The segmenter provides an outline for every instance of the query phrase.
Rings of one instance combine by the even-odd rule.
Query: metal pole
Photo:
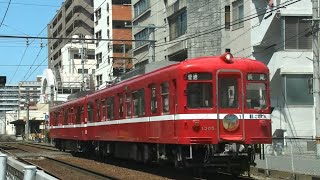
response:
[[[84,87],[84,61],[83,54],[84,56],[83,49],[83,40],[81,40],[81,47],[82,45],[81,50],[81,57],[82,71],[82,78],[81,89],[83,92],[85,88]]]
[[[6,135],[7,134],[6,131],[7,122],[6,121],[6,111],[3,112],[5,112],[4,117],[4,134]]]
[[[29,93],[27,93],[26,98],[27,111],[26,114],[26,124],[25,128],[26,140],[29,140]]]
[[[314,78],[313,85],[314,105],[315,111],[315,115],[316,135],[316,140],[317,158],[320,158],[320,104],[319,106],[320,98],[320,93],[319,84],[320,86],[319,77],[319,46],[318,48],[319,42],[319,13],[318,9],[319,7],[318,0],[314,0],[312,1],[313,15],[313,65],[313,80]]]
[[[123,57],[126,57],[126,45],[124,42],[123,47]],[[124,73],[126,73],[126,67],[127,59],[124,58]]]
[[[0,179],[6,180],[6,176],[7,162],[7,157],[8,159],[7,155],[3,154],[0,154]]]
[[[156,26],[154,24],[150,24],[148,25],[149,37],[150,42],[149,49],[149,63],[154,62],[155,62],[155,30]]]
[[[23,180],[35,180],[36,178],[36,166],[32,166],[28,165],[29,166],[25,166],[24,169],[24,176]]]

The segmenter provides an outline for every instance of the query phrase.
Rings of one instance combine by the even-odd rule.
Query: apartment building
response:
[[[132,36],[131,27],[130,27],[132,18],[131,13],[131,0],[96,0],[94,6],[95,39],[110,39],[110,41],[96,41],[96,49],[95,53],[96,61],[96,84],[97,88],[102,88],[111,83],[114,79],[118,77],[122,74],[129,71],[132,67],[132,60],[129,54],[132,48],[132,41],[119,41],[120,40],[131,40]],[[117,39],[118,41],[112,41]]]
[[[93,9],[94,5],[93,0],[84,0],[80,1],[76,0],[66,0],[48,25],[48,38],[74,38],[89,39],[80,41],[57,39],[49,40],[48,45],[48,64],[55,77],[55,87],[59,93],[70,93],[78,91],[82,88],[82,84],[83,80],[82,75],[82,64],[85,65],[84,73],[88,77],[95,73],[95,65],[87,64],[87,61],[94,60],[94,42],[91,40],[94,34]],[[69,85],[71,80],[75,85]],[[83,52],[82,58],[81,55],[82,50]]]
[[[307,0],[292,3],[284,0],[272,1],[255,1],[233,0],[231,1],[221,1],[224,12],[221,19],[226,25],[222,31],[222,39],[221,50],[229,49],[234,56],[250,57],[263,62],[268,65],[270,72],[271,94],[271,102],[274,109],[272,113],[272,130],[281,129],[285,130],[287,136],[300,137],[308,137],[315,136],[314,105],[311,82],[313,75],[312,52],[312,36],[308,35],[313,22],[307,19],[312,19],[312,2]],[[245,21],[249,17],[256,17]]]
[[[214,27],[219,27],[221,13],[219,13],[220,1],[208,1],[202,0],[198,1],[176,0],[151,1],[149,0],[133,0],[133,36],[135,40],[150,40],[152,29],[150,29],[150,24],[155,26],[154,32],[155,38],[155,61],[174,61],[179,62],[191,58],[206,55],[220,53],[221,33],[220,31],[214,31]],[[151,55],[149,49],[150,47],[148,42],[139,41],[134,43],[133,48],[134,63],[135,67],[141,67],[150,62]],[[201,32],[208,32],[213,31],[209,33],[198,34]]]
[[[37,76],[37,79],[34,81],[23,81],[19,82],[19,99],[20,105],[19,103],[20,109],[21,110],[25,110],[26,108],[26,104],[29,98],[29,105],[34,106],[40,101],[41,85],[41,81],[42,77],[41,76]]]
[[[17,84],[13,84],[9,85],[8,84],[0,88],[0,128],[1,134],[4,134],[6,125],[6,121],[5,119],[7,110],[8,111],[18,111],[19,109],[19,87]]]

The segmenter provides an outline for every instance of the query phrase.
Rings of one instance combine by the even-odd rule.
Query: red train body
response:
[[[188,60],[156,70],[152,72],[118,83],[110,87],[78,99],[61,104],[50,109],[50,137],[54,139],[57,147],[61,149],[70,149],[76,151],[85,151],[94,153],[98,156],[105,158],[110,155],[144,161],[168,161],[173,162],[178,166],[189,166],[206,167],[211,166],[237,174],[247,170],[254,160],[254,147],[258,144],[271,143],[271,130],[269,90],[269,72],[267,67],[261,62],[244,58],[233,58],[231,54],[227,53],[220,56],[204,57]]]

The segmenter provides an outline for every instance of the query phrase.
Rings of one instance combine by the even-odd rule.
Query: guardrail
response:
[[[27,165],[14,159],[13,157],[9,157],[5,154],[0,154],[0,179],[3,180],[58,180],[58,179],[48,174],[41,170],[37,170],[36,166]]]

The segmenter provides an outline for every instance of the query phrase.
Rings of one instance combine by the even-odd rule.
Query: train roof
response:
[[[109,87],[103,89],[97,90],[95,92],[79,98],[70,100],[56,106],[52,107],[52,109],[59,108],[59,107],[74,103],[75,101],[84,100],[88,96],[95,97],[100,95],[96,92],[102,92],[117,88],[120,85],[124,85],[139,80],[143,77],[143,78],[149,76],[153,74],[157,74],[162,73],[173,70],[174,71],[181,70],[186,71],[194,69],[200,70],[202,69],[204,71],[210,67],[210,70],[227,69],[238,69],[245,72],[256,72],[254,71],[263,72],[268,72],[268,67],[262,62],[258,60],[249,59],[249,58],[234,57],[229,53],[226,53],[220,56],[206,56],[190,59],[163,67],[157,69],[147,73],[135,76],[131,78],[116,83]],[[229,54],[231,55],[231,61],[226,60],[226,56]]]

